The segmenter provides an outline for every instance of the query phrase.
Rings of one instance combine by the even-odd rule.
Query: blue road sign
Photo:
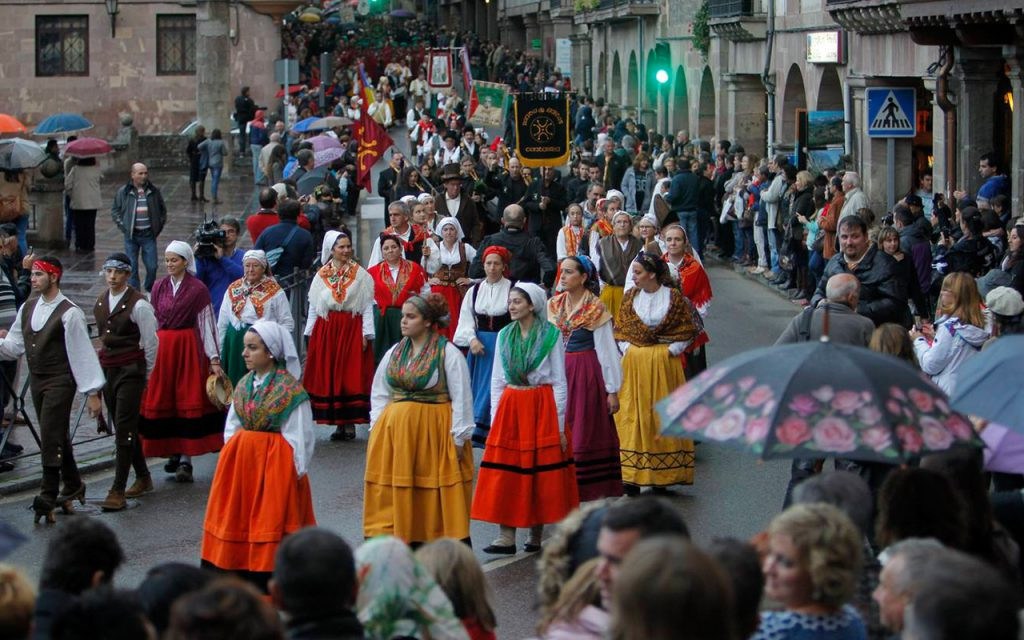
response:
[[[916,92],[915,88],[897,87],[874,87],[866,89],[868,136],[873,137],[914,137],[916,133]]]

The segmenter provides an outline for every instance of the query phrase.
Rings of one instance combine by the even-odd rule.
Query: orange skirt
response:
[[[205,520],[201,559],[221,569],[234,571],[269,572],[273,570],[275,553],[284,536],[307,526],[316,526],[308,477],[297,478],[292,449],[280,433],[241,430],[228,441],[220,456],[210,492]]]
[[[556,405],[550,384],[537,387],[506,387],[501,396],[487,440],[471,511],[471,518],[514,527],[528,527],[559,522],[580,504],[571,445],[563,452],[561,448]]]

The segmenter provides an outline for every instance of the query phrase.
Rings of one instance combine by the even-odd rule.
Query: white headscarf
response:
[[[625,202],[624,194],[621,191],[614,189],[606,191],[605,200],[616,199],[619,201],[620,206],[624,206]]]
[[[287,185],[283,183],[276,183],[271,187],[277,193],[278,199],[282,199],[287,198],[288,193],[287,189]]]
[[[250,259],[256,260],[262,264],[265,268],[269,268],[269,263],[265,251],[256,249],[253,249],[246,251],[243,257],[243,264]]]
[[[411,194],[401,197],[400,201],[410,206],[414,203],[418,202],[417,196]]]
[[[429,200],[433,200],[433,196],[429,193],[426,192],[419,194],[417,199],[420,204],[424,204]]]
[[[671,182],[671,178],[666,177],[658,180],[655,185],[648,212],[649,215],[655,215],[656,220],[655,203],[654,197],[660,195],[662,192],[662,186]],[[662,195],[663,199],[666,196]]]
[[[627,217],[632,224],[633,220],[632,215],[627,212],[623,210],[619,210],[613,215],[612,220],[613,225],[617,217],[623,216]]]
[[[457,218],[449,216],[441,219],[435,227],[437,235],[440,236],[443,230],[446,225],[451,225],[455,227],[457,231],[457,241],[460,241],[464,239],[464,233],[460,223]]]
[[[186,242],[175,240],[170,243],[165,250],[165,253],[173,253],[178,255],[186,260],[186,270],[193,275],[196,275],[196,269],[195,258],[191,247]]]
[[[540,321],[546,321],[547,296],[543,288],[535,283],[525,282],[517,282],[513,287],[525,291],[529,296],[533,309],[533,313],[537,316]]]
[[[345,233],[335,230],[330,231],[326,232],[322,243],[321,256],[321,264],[326,266],[331,259],[333,248],[339,237],[344,235],[348,237]]]
[[[288,372],[298,380],[301,375],[301,369],[297,352],[292,337],[286,329],[276,322],[264,319],[259,319],[252,325],[251,329],[258,334],[266,346],[268,351],[274,358],[279,365],[284,365]]]
[[[657,230],[659,229],[659,225],[656,216],[652,214],[648,213],[643,216],[637,223],[638,227],[642,223],[646,223],[651,225]]]

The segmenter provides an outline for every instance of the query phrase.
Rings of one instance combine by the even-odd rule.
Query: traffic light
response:
[[[663,69],[657,69],[655,76],[658,83],[663,85],[668,82],[669,77],[667,70]]]
[[[655,45],[654,54],[654,60],[653,77],[659,89],[666,90],[670,79],[671,65],[671,58],[670,45],[665,42],[660,42]]]

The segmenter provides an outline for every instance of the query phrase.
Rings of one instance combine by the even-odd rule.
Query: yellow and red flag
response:
[[[372,186],[371,171],[373,166],[381,158],[385,151],[394,145],[393,140],[381,125],[364,112],[362,116],[356,121],[356,138],[358,143],[356,184],[372,194]]]

